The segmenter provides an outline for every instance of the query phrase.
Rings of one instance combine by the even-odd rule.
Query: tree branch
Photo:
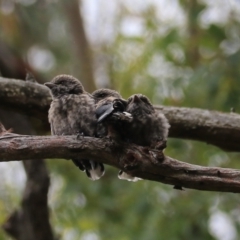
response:
[[[240,151],[240,115],[233,113],[224,113],[213,111],[191,108],[166,107],[160,106],[155,106],[156,110],[164,112],[169,121],[171,126],[169,136],[171,137],[189,139],[201,141],[217,146],[228,151]],[[23,112],[27,115],[29,115],[41,120],[41,126],[45,131],[49,129],[49,125],[47,120],[47,116],[51,98],[49,90],[43,85],[19,80],[2,78],[0,76],[0,107],[15,109]]]
[[[214,167],[204,167],[186,163],[164,156],[162,152],[134,145],[130,145],[122,142],[118,143],[105,138],[102,139],[96,138],[85,137],[81,140],[77,140],[75,136],[51,136],[47,137],[37,136],[29,136],[25,137],[20,135],[18,136],[4,136],[0,138],[0,157],[1,161],[10,161],[18,159],[61,158],[69,159],[79,157],[92,159],[96,161],[111,165],[121,169],[133,175],[141,178],[173,185],[180,190],[182,187],[200,190],[226,192],[231,192],[240,193],[240,171],[232,169],[226,169]]]
[[[20,80],[4,78],[0,77],[0,108],[5,109],[10,109],[19,112],[21,112],[28,116],[32,116],[42,121],[42,125],[45,129],[49,129],[49,125],[48,122],[47,117],[49,106],[51,102],[51,98],[50,93],[48,88],[41,84]]]
[[[201,109],[193,108],[187,108],[169,107],[155,106],[156,109],[161,111],[165,114],[169,121],[171,126],[169,137],[188,139],[202,141],[216,146],[226,151],[233,151],[240,152],[240,147],[239,143],[240,139],[240,115],[235,113],[224,113],[220,112]]]

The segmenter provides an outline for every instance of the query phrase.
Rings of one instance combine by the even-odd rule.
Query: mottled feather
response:
[[[84,136],[95,136],[97,127],[97,120],[95,116],[95,102],[93,97],[88,93],[84,89],[80,81],[77,79],[69,75],[59,75],[54,78],[51,82],[45,84],[51,91],[52,98],[52,102],[49,111],[49,120],[51,127],[51,131],[52,135],[76,135],[80,134]],[[82,170],[86,172],[87,176],[94,180],[99,179],[104,173],[104,168],[103,164],[94,162],[94,161],[86,159],[73,159],[74,164]]]

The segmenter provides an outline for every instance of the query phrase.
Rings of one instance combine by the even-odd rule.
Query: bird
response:
[[[155,149],[159,149],[164,148],[164,144],[159,144],[159,142],[165,143],[167,138],[170,126],[167,119],[163,113],[157,112],[155,110],[149,99],[143,94],[134,94],[128,98],[127,102],[121,99],[117,99],[111,96],[109,97],[105,97],[97,102],[96,114],[99,122],[104,122],[108,118],[115,117],[114,112],[125,112],[131,116],[131,121],[124,121],[124,127],[127,129],[115,129],[116,131],[123,132],[123,140],[142,146],[147,146]],[[123,120],[119,119],[119,124]]]
[[[121,131],[119,131],[123,126],[124,122],[123,119],[127,120],[131,119],[131,115],[127,113],[124,111],[126,107],[127,103],[128,102],[124,99],[122,97],[117,91],[109,89],[104,88],[94,91],[92,94],[95,100],[96,108],[96,109],[95,113],[98,120],[98,136],[101,137],[108,137],[116,140],[118,139],[122,139]]]
[[[128,98],[127,106],[125,111],[131,114],[133,119],[129,125],[126,132],[127,134],[126,138],[131,142],[138,145],[143,146],[147,146],[151,148],[157,149],[161,149],[161,145],[159,145],[159,142],[166,142],[170,126],[167,119],[164,114],[160,112],[156,112],[148,97],[142,94],[134,94]]]
[[[99,126],[98,130],[99,134],[103,137],[108,137],[115,140],[120,140],[125,141],[125,127],[129,122],[132,118],[131,114],[125,112],[127,105],[127,101],[117,92],[113,90],[109,89],[100,89],[93,92],[92,94],[95,100],[96,106],[96,116],[98,120],[98,126]],[[135,177],[127,173],[122,170],[120,170],[118,174],[118,178],[122,180],[126,180],[135,182],[141,179],[136,177]]]
[[[97,120],[95,114],[95,103],[94,99],[91,94],[85,91],[83,86],[80,81],[76,78],[70,75],[61,74],[55,77],[49,82],[44,84],[50,89],[52,100],[49,111],[48,116],[49,121],[51,128],[51,135],[75,135],[79,136],[79,134],[85,136],[95,136],[97,127]],[[104,164],[95,162],[92,160],[78,158],[80,159],[72,159],[73,162],[80,170],[85,171],[88,177],[93,180],[97,180],[104,175]]]
[[[163,150],[166,146],[166,141],[170,125],[167,120],[163,113],[157,112],[155,110],[149,99],[143,94],[134,94],[128,98],[126,107],[125,107],[124,111],[131,114],[132,120],[127,122],[125,120],[122,124],[122,128],[117,127],[121,125],[121,120],[118,120],[118,124],[115,123],[115,129],[121,136],[124,141],[142,146]],[[118,175],[120,179],[125,179],[131,181],[136,181],[136,178],[120,170]],[[97,118],[102,120],[112,114],[110,113],[115,111],[112,107],[110,112],[109,110],[107,115],[103,114]]]
[[[126,133],[125,138],[131,143],[137,144],[137,145],[149,147],[155,149],[163,150],[166,146],[166,142],[170,126],[167,119],[163,113],[157,112],[155,110],[149,99],[143,94],[134,94],[128,98],[127,106],[125,111],[132,115],[132,121],[126,126],[125,133]],[[125,171],[120,170],[118,176],[120,179],[124,179],[130,181],[137,181],[136,177],[124,172]]]

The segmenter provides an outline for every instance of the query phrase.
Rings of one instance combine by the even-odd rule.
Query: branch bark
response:
[[[20,159],[59,158],[64,158],[68,159],[77,157],[88,158],[119,168],[133,175],[141,178],[173,185],[178,189],[185,188],[210,191],[231,192],[240,193],[240,171],[232,169],[226,169],[214,167],[204,167],[186,163],[164,156],[162,152],[134,145],[130,145],[125,143],[112,141],[108,139],[104,138],[103,139],[86,137],[78,141],[75,136],[51,136],[47,137],[37,136],[20,136],[4,136],[0,138],[0,157],[1,161],[12,161],[16,159]]]
[[[233,151],[240,152],[240,147],[239,143],[240,139],[240,115],[235,113],[224,113],[220,112],[201,109],[193,108],[187,108],[169,107],[155,106],[156,109],[161,111],[165,114],[169,121],[171,126],[169,136],[176,138],[188,139],[202,141],[216,146],[226,151]]]
[[[51,101],[51,96],[49,90],[44,85],[21,80],[12,79],[4,78],[0,77],[0,109],[15,110],[13,111],[24,113],[25,115],[35,117],[35,119],[40,119],[41,123],[43,129],[48,130],[49,126],[47,118],[48,111]]]
[[[160,106],[155,106],[157,111],[163,111],[169,121],[171,126],[170,130],[169,137],[188,139],[202,141],[216,146],[228,151],[233,151],[240,152],[240,115],[233,113],[224,113],[213,111],[191,108],[166,107]],[[27,115],[34,117],[39,120],[43,131],[49,131],[49,125],[47,120],[47,116],[51,98],[49,90],[43,85],[19,80],[3,78],[0,77],[0,107],[13,109],[24,112]]]

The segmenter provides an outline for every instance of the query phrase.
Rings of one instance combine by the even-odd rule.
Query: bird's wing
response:
[[[95,113],[97,117],[98,121],[98,123],[102,122],[105,119],[110,115],[112,114],[115,109],[114,110],[113,104],[112,102],[107,104],[102,105],[96,109]]]

